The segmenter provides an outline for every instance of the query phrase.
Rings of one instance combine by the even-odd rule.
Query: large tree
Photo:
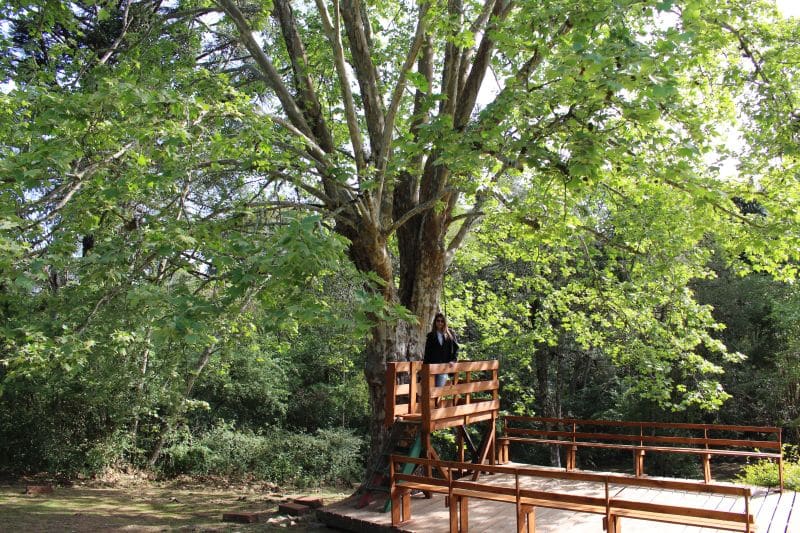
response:
[[[135,119],[130,132],[120,131],[88,150],[79,139],[42,174],[10,179],[9,183],[25,182],[22,204],[40,197],[47,200],[14,216],[36,220],[47,234],[52,213],[78,202],[87,177],[114,179],[98,171],[137,156],[141,173],[156,177],[185,168],[206,182],[232,175],[248,183],[237,191],[272,191],[244,202],[246,208],[317,210],[348,243],[349,258],[360,271],[371,273],[383,305],[375,306],[365,359],[372,406],[374,444],[380,443],[386,360],[420,357],[422,335],[439,307],[444,274],[460,246],[485,213],[503,211],[535,232],[545,224],[573,224],[574,209],[594,209],[598,198],[640,212],[639,218],[663,230],[641,235],[691,249],[706,232],[716,231],[745,268],[763,267],[786,276],[793,275],[798,257],[797,224],[797,25],[780,20],[773,6],[761,1],[584,0],[315,1],[122,2],[117,4],[20,1],[6,8],[5,17],[14,22],[13,51],[6,54],[6,64],[16,81],[19,99],[83,95],[82,106],[97,106],[91,95],[107,91],[90,131]],[[137,114],[123,118],[112,104],[113,82],[126,76],[162,90]],[[736,179],[721,175],[719,161],[731,153],[730,132],[741,132],[741,169]],[[662,195],[681,208],[647,215],[647,199]],[[30,144],[6,142],[8,159],[28,154]],[[735,203],[755,201],[770,215],[744,214]],[[604,233],[606,227],[570,225],[573,235]],[[404,321],[385,312],[403,307],[411,312]],[[160,119],[157,107],[163,103],[169,120]],[[41,159],[30,157],[25,162],[34,169]],[[180,104],[187,100],[199,103],[187,110]],[[12,239],[2,242],[9,250],[18,244]],[[158,125],[147,138],[146,123]],[[183,151],[179,159],[162,151]],[[636,249],[636,241],[617,244]]]

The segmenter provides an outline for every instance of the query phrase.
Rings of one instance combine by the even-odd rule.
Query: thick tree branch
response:
[[[326,160],[327,156],[326,152],[310,137],[280,116],[272,115],[268,115],[270,120],[283,127],[302,140],[308,150],[308,152],[318,163],[324,167],[328,166]]]
[[[317,5],[326,34],[333,48],[334,60],[340,87],[342,92],[346,121],[359,177],[363,176],[366,167],[364,149],[358,122],[358,118],[350,83],[350,79],[347,73],[341,36],[339,6],[338,0],[334,0],[334,19],[332,23],[324,0],[316,0]]]
[[[482,189],[476,195],[476,200],[470,212],[449,219],[448,224],[464,219],[456,234],[451,240],[446,249],[445,262],[446,266],[450,265],[457,251],[472,228],[479,218],[484,215],[481,209],[489,197],[490,193],[489,189]],[[512,165],[504,163],[491,179],[491,183],[496,183]]]
[[[463,221],[456,234],[447,245],[445,257],[445,268],[449,267],[453,260],[457,251],[472,228],[477,221],[484,213],[480,210],[480,206],[484,203],[484,200],[479,200],[472,211],[463,216]],[[454,217],[451,222],[457,219]]]
[[[420,214],[434,207],[436,203],[440,201],[446,194],[455,192],[455,190],[450,188],[444,188],[436,195],[424,202],[417,205],[399,217],[389,229],[384,232],[387,237],[393,233],[416,215]]]
[[[322,114],[320,103],[310,77],[308,61],[304,46],[300,37],[293,12],[288,0],[273,0],[274,9],[273,13],[279,22],[292,67],[295,87],[300,95],[299,104],[319,146],[326,152],[330,153],[334,151],[333,139]]]
[[[296,129],[303,133],[305,137],[312,139],[314,135],[304,117],[302,112],[282,80],[280,75],[270,60],[252,35],[252,31],[240,10],[233,0],[214,0],[222,8],[235,24],[239,33],[239,39],[266,77],[267,82],[275,92],[285,112]]]
[[[520,81],[527,81],[532,73],[540,66],[544,58],[544,54],[537,48],[532,56],[517,73],[517,79]],[[559,28],[548,45],[548,49],[552,49],[558,41],[558,39],[567,33],[572,29],[572,23],[570,19],[567,19]]]
[[[394,89],[389,107],[387,112],[382,139],[382,151],[377,158],[376,165],[379,175],[382,175],[386,168],[393,130],[396,116],[406,84],[407,78],[407,74],[411,69],[415,61],[424,42],[425,33],[427,28],[426,17],[429,7],[429,3],[425,2],[420,9],[414,39],[399,74],[397,82]]]
[[[462,50],[461,56],[458,62],[459,67],[459,71],[457,75],[457,93],[460,94],[463,92],[469,70],[469,67],[476,51],[476,46]],[[487,0],[484,5],[480,14],[472,24],[470,28],[471,32],[476,35],[484,31],[494,9],[495,0]],[[508,11],[514,2],[509,2],[505,10]]]
[[[385,127],[385,117],[384,108],[377,70],[372,60],[369,39],[368,21],[364,19],[361,0],[343,0],[341,6],[341,12],[349,42],[353,66],[360,89],[362,99],[373,158],[382,152],[381,143]]]
[[[531,75],[542,63],[544,59],[544,54],[537,48],[532,55],[520,69],[515,73],[515,80],[524,86]],[[558,39],[570,31],[573,27],[571,22],[568,18],[558,29],[547,45],[547,49],[551,49],[557,44]],[[489,105],[494,107],[494,104],[502,102],[512,96],[511,92],[515,84],[507,84]],[[496,123],[498,117],[491,113],[487,113],[481,117],[475,127],[478,131],[487,125],[492,126]],[[563,116],[558,120],[563,120]],[[571,106],[570,113],[573,109]]]
[[[441,85],[441,92],[445,98],[440,102],[439,113],[443,115],[450,115],[454,113],[456,102],[459,96],[458,91],[458,77],[462,67],[460,63],[461,55],[455,43],[448,39],[445,46],[445,54],[442,72]],[[460,27],[463,19],[463,7],[462,0],[448,0],[447,8],[448,16],[451,21],[455,22],[457,27]],[[498,0],[487,0],[487,4],[493,4]]]
[[[405,87],[407,79],[407,74],[413,66],[423,45],[427,26],[426,19],[429,3],[425,2],[420,9],[415,36],[400,72],[398,78],[387,113],[381,145],[381,153],[377,155],[376,166],[376,173],[379,180],[379,186],[377,192],[376,202],[380,207],[381,217],[388,220],[392,215],[392,196],[384,193],[387,179],[386,172],[392,141],[393,130],[396,116]]]
[[[131,22],[129,15],[131,0],[125,0],[123,9],[122,28],[118,36],[99,60],[99,65],[104,65],[118,48],[126,36]]]
[[[453,124],[456,129],[463,128],[470,116],[477,100],[477,96],[488,68],[494,48],[494,42],[488,30],[483,36],[470,69],[462,91],[458,95],[458,100],[454,113]],[[497,21],[501,21],[501,14],[510,12],[503,9],[505,3],[501,0],[497,0],[492,11],[492,15]]]

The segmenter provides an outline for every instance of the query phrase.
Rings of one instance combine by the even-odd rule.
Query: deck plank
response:
[[[786,533],[790,514],[791,514],[796,497],[796,493],[787,491],[782,492],[784,493],[779,493],[779,498],[774,512],[771,519],[767,530],[764,531],[767,533]]]
[[[383,503],[376,502],[362,509],[355,509],[355,498],[333,504],[322,509],[318,516],[321,522],[340,529],[354,532],[449,533],[449,510],[444,504],[444,496],[436,494],[428,500],[421,495],[412,496],[412,520],[395,529],[391,525],[391,513],[382,513]],[[774,490],[755,488],[751,502],[751,512],[756,518],[756,532],[761,533],[788,533],[800,532],[800,499],[795,492],[786,491],[782,494]],[[741,510],[744,504],[741,499],[638,487],[617,487],[611,485],[611,495],[629,500],[663,503],[683,503],[690,497],[691,504],[718,510]],[[602,519],[600,515],[537,507],[536,512],[536,533],[602,533]],[[516,531],[515,506],[506,503],[472,499],[469,503],[470,533],[503,533]],[[601,497],[604,493],[602,485],[579,481],[526,478],[525,487]],[[719,530],[623,518],[623,532],[628,533],[723,533]],[[512,487],[515,481],[510,476],[494,475],[480,478],[483,482]]]
[[[755,515],[757,530],[760,533],[764,533],[769,531],[770,524],[781,495],[777,490],[770,488],[761,493],[761,503]]]
[[[711,510],[728,511],[739,511],[743,512],[745,507],[743,499],[721,495],[708,495],[708,497],[702,506],[707,509]],[[713,533],[718,530],[711,528],[694,528],[692,533]]]
[[[770,490],[769,488],[759,487],[752,487],[752,494],[750,503],[751,507],[751,512],[754,516],[756,518],[756,522],[758,522],[758,518],[762,508],[766,501],[766,496],[769,494]]]
[[[798,493],[794,493],[795,497],[792,509],[788,518],[786,529],[786,533],[792,533],[800,531],[800,496]]]

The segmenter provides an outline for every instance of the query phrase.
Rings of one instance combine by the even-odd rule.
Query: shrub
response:
[[[752,485],[771,487],[776,487],[779,485],[778,464],[773,461],[764,459],[757,462],[744,466],[735,479],[741,483]],[[800,491],[800,451],[797,446],[785,445],[783,449],[784,453],[783,472],[784,488],[795,491]]]
[[[195,438],[186,431],[176,433],[173,441],[164,450],[160,466],[162,472],[166,475],[215,475],[237,478],[257,479],[282,484],[289,483],[302,486],[325,484],[352,483],[359,480],[363,470],[362,461],[363,440],[348,430],[338,429],[321,429],[313,434],[292,432],[281,429],[272,429],[261,434],[250,431],[238,431],[229,424],[224,423]]]

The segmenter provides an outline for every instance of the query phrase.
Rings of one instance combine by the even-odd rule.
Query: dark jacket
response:
[[[424,363],[433,364],[446,363],[457,360],[457,355],[459,347],[455,335],[450,330],[450,338],[444,337],[443,344],[439,344],[438,338],[435,332],[432,331],[427,334],[423,361]]]

